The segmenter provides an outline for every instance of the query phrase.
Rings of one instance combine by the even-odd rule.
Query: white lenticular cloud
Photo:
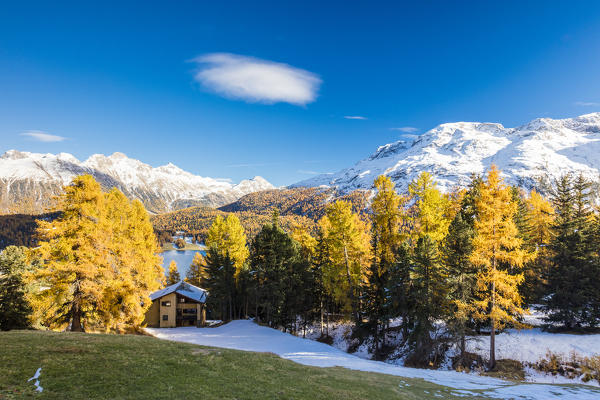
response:
[[[345,119],[354,120],[367,120],[367,118],[363,116],[344,116]]]
[[[317,74],[285,64],[244,56],[227,53],[211,53],[197,57],[191,61],[198,63],[198,68],[194,79],[208,89],[224,97],[243,100],[249,102],[258,102],[268,104],[284,102],[296,105],[304,105],[315,101],[321,81]]]
[[[408,133],[417,132],[418,130],[419,129],[414,127],[408,126],[404,127],[398,127],[390,128],[390,130],[404,132],[404,133]]]
[[[61,136],[49,134],[45,132],[41,131],[27,131],[20,134],[22,136],[26,136],[38,141],[45,142],[59,142],[65,140],[66,138]]]

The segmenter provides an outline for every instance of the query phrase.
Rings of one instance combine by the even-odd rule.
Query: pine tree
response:
[[[515,273],[514,270],[523,266],[533,255],[522,249],[522,242],[514,218],[517,211],[517,205],[513,200],[510,188],[503,184],[499,170],[492,165],[485,182],[481,187],[480,194],[476,202],[477,210],[477,219],[475,223],[476,236],[473,240],[473,252],[470,258],[471,262],[480,268],[477,281],[478,291],[482,299],[475,302],[477,309],[475,316],[480,320],[489,322],[491,328],[489,369],[495,368],[495,334],[497,329],[502,329],[506,324],[510,323],[516,326],[520,326],[516,318],[525,312],[521,307],[522,300],[518,291],[518,285],[523,281],[523,274]]]
[[[369,236],[368,225],[352,212],[351,203],[339,200],[329,205],[326,214],[319,222],[325,241],[327,241],[328,259],[323,269],[323,282],[327,291],[345,310],[350,312],[356,322],[360,321],[358,298],[358,292],[365,278],[366,267],[370,259]]]
[[[329,315],[329,309],[328,305],[332,303],[332,299],[324,286],[323,271],[328,268],[330,251],[328,247],[328,243],[325,239],[322,229],[319,229],[317,233],[316,243],[312,263],[312,273],[314,280],[314,287],[315,302],[318,302],[318,306],[320,325],[320,332],[321,336],[328,336],[329,332],[328,318],[325,318],[325,310],[327,310],[327,315]]]
[[[381,359],[381,352],[382,348],[385,344],[385,326],[388,322],[391,305],[391,301],[386,290],[389,284],[390,267],[384,265],[382,260],[374,257],[371,263],[367,276],[367,280],[363,283],[361,300],[362,304],[362,314],[367,317],[367,322],[362,324],[368,333],[372,333],[374,341],[373,352],[375,360]],[[377,239],[373,238],[373,248],[376,249],[377,245]]]
[[[476,296],[477,269],[470,260],[473,249],[473,241],[475,234],[474,226],[477,215],[476,203],[479,193],[481,178],[473,177],[471,184],[460,200],[460,207],[449,227],[449,232],[443,241],[442,256],[448,275],[448,294],[451,308],[446,320],[448,328],[460,351],[459,365],[463,364],[466,348],[466,337],[475,311],[474,304]]]
[[[371,206],[372,212],[372,252],[373,258],[370,265],[367,281],[363,286],[363,293],[362,297],[363,311],[368,320],[366,325],[367,331],[373,334],[375,359],[380,356],[380,337],[385,342],[385,328],[390,316],[391,301],[386,290],[391,269],[395,261],[395,257],[401,238],[400,233],[401,215],[401,207],[405,200],[396,194],[394,186],[390,178],[382,175],[375,180],[374,185],[377,192],[373,199]]]
[[[555,209],[555,220],[552,228],[553,234],[549,247],[553,251],[552,264],[549,276],[548,293],[544,306],[548,314],[547,321],[557,323],[568,329],[579,328],[593,321],[590,295],[596,282],[593,270],[594,260],[592,221],[592,211],[590,201],[590,184],[581,175],[574,180],[566,174],[556,182],[552,202]]]
[[[180,282],[181,281],[181,277],[176,264],[175,260],[171,260],[170,264],[169,265],[168,273],[166,281],[166,285],[169,286]]]
[[[446,273],[440,259],[437,244],[427,234],[418,239],[414,252],[411,274],[412,289],[411,294],[414,304],[413,317],[414,327],[408,338],[412,348],[412,353],[407,361],[414,365],[436,365],[441,358],[443,350],[438,347],[440,341],[432,339],[432,335],[435,331],[434,322],[446,315],[448,305],[447,300]]]
[[[224,320],[232,320],[236,314],[234,310],[236,298],[236,269],[234,261],[227,252],[223,255],[220,249],[214,245],[208,248],[206,259],[207,269],[207,278],[205,282],[205,288],[211,294],[208,298],[209,306],[217,316]]]
[[[590,316],[589,321],[591,326],[594,327],[600,324],[600,285],[597,284],[600,282],[600,213],[597,208],[593,218],[592,239],[592,247],[594,250],[590,267],[591,270],[590,275],[590,280],[591,284],[587,296],[590,300]]]
[[[412,265],[412,258],[411,249],[407,241],[403,241],[396,251],[395,260],[390,269],[389,274],[386,291],[390,300],[389,307],[389,313],[390,317],[400,316],[402,320],[402,328],[403,338],[407,340],[410,330],[414,327],[413,318],[415,306],[412,294],[413,290],[412,283],[410,276]]]
[[[308,263],[303,263],[300,254],[300,248],[280,226],[277,220],[277,215],[274,215],[272,223],[264,225],[252,242],[250,260],[251,269],[256,281],[256,300],[257,316],[263,321],[274,327],[281,326],[288,328],[294,323],[297,315],[302,311],[300,306],[304,301],[303,296],[305,295],[301,281],[310,267]]]
[[[186,282],[199,287],[203,286],[204,282],[208,276],[207,270],[206,261],[202,254],[199,252],[197,252],[194,257],[189,269],[186,275]]]
[[[26,293],[28,289],[23,280],[23,274],[32,269],[32,266],[26,261],[26,247],[9,246],[0,253],[0,330],[21,329],[29,327],[30,325],[29,317],[32,310],[26,298]]]

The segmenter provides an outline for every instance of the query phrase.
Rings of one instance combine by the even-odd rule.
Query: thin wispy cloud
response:
[[[308,164],[316,164],[325,162],[325,160],[304,160],[303,163]]]
[[[345,119],[354,120],[366,120],[369,118],[362,116],[344,116]]]
[[[195,74],[194,79],[207,89],[224,97],[258,103],[271,104],[283,102],[302,106],[315,101],[322,81],[317,75],[311,72],[282,63],[229,53],[211,53],[196,57],[192,61],[197,63],[198,69]]]
[[[61,136],[51,134],[41,131],[27,131],[20,134],[20,136],[23,136],[28,137],[34,140],[42,142],[60,142],[66,140],[66,138]]]
[[[393,131],[398,131],[406,133],[410,133],[417,132],[418,130],[418,128],[409,126],[404,126],[406,127],[394,127],[389,129]]]
[[[266,166],[279,165],[276,163],[240,163],[238,164],[233,164],[227,165],[227,167],[232,168],[239,168],[258,167],[262,167]]]
[[[420,137],[418,136],[420,135],[412,134],[403,134],[402,137],[412,140],[414,140]]]
[[[574,103],[576,106],[580,106],[591,107],[600,106],[600,102],[588,102],[578,101]]]
[[[297,170],[298,173],[310,175],[323,175],[321,174],[327,175],[331,175],[334,173],[330,172],[321,172],[310,170],[304,170],[300,169],[302,170]]]

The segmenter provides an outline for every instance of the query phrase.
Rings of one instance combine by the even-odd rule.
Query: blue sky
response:
[[[400,139],[402,135],[422,133],[440,123],[463,120],[500,122],[507,126],[516,126],[537,117],[569,117],[600,110],[600,1],[497,1],[450,2],[302,1],[292,5],[281,2],[115,2],[37,3],[25,2],[3,2],[0,14],[0,152],[13,148],[38,152],[70,152],[82,160],[94,153],[110,154],[119,151],[155,166],[171,162],[196,174],[239,180],[259,174],[277,185],[290,184],[319,172],[335,171],[371,154],[377,146]],[[53,139],[43,134],[66,138],[60,141],[39,141]]]

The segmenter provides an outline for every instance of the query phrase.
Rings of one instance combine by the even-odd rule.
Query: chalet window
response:
[[[185,303],[185,298],[184,297],[180,297],[179,300],[180,303]]]
[[[168,321],[168,315],[163,315],[162,318],[163,321]]]
[[[171,306],[171,302],[169,301],[163,301],[162,300],[161,305],[165,307],[169,307]]]

